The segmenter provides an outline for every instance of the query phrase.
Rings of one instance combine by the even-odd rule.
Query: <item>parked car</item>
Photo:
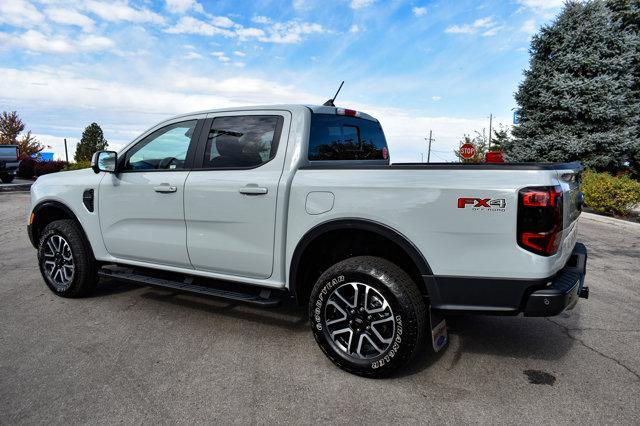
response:
[[[18,159],[19,154],[17,145],[0,145],[0,180],[4,183],[10,183],[14,180],[16,172],[19,166],[20,162]]]
[[[339,367],[361,376],[384,376],[407,364],[430,340],[436,350],[446,345],[446,329],[440,316],[450,313],[551,316],[573,307],[579,296],[586,297],[588,289],[583,286],[587,249],[577,242],[577,222],[582,202],[579,186],[581,164],[510,164],[390,164],[388,148],[380,122],[363,112],[327,106],[286,105],[215,110],[177,116],[150,128],[119,152],[103,151],[95,153],[92,168],[41,176],[31,188],[32,206],[28,229],[45,283],[59,296],[74,297],[89,293],[101,276],[184,292],[270,306],[287,296],[308,307],[311,328],[322,351]]]

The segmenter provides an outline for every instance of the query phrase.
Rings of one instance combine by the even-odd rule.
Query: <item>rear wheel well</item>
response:
[[[406,272],[412,279],[422,294],[426,296],[427,292],[422,276],[425,273],[430,273],[429,267],[416,258],[417,254],[407,247],[409,243],[398,238],[391,238],[389,234],[385,235],[372,229],[361,229],[352,227],[332,229],[312,237],[304,243],[300,244],[293,256],[289,280],[291,289],[296,299],[299,304],[306,304],[313,286],[321,274],[332,265],[345,259],[357,256],[374,256],[383,258],[395,264]]]

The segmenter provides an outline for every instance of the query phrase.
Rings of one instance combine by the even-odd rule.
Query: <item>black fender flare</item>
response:
[[[63,203],[59,201],[53,200],[45,200],[38,203],[31,211],[31,215],[36,215],[36,222],[38,219],[38,212],[45,208],[52,207],[61,210],[80,225],[80,227],[86,239],[87,239],[86,235],[77,216],[73,211],[73,210]],[[38,249],[38,241],[39,235],[37,235],[37,232],[30,220],[29,226],[27,226],[29,238],[34,248]]]
[[[289,290],[296,299],[297,295],[297,288],[299,284],[295,282],[298,272],[299,265],[303,254],[308,246],[317,238],[327,232],[338,230],[361,230],[375,233],[392,241],[400,247],[411,259],[418,269],[421,275],[431,275],[433,274],[430,266],[422,254],[418,249],[408,238],[398,231],[386,225],[379,222],[367,219],[357,218],[346,218],[326,221],[315,226],[305,233],[298,243],[292,255],[289,271]]]

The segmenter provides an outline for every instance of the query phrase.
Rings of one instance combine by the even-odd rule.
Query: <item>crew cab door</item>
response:
[[[268,278],[272,273],[278,185],[282,174],[291,113],[283,111],[256,111],[211,114],[205,122],[196,153],[194,169],[188,177],[185,186],[185,214],[187,229],[187,248],[193,267],[198,270],[256,278]]]
[[[118,173],[108,174],[102,179],[98,193],[100,222],[104,243],[109,253],[117,258],[191,268],[186,247],[186,229],[184,217],[184,184],[192,164],[195,147],[195,140],[204,120],[182,119],[158,127],[122,154],[119,159]]]

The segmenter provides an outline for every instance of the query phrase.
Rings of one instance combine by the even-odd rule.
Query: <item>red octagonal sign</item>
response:
[[[476,153],[476,149],[474,145],[470,143],[464,143],[460,148],[459,152],[461,157],[465,159],[470,159],[474,157]]]

